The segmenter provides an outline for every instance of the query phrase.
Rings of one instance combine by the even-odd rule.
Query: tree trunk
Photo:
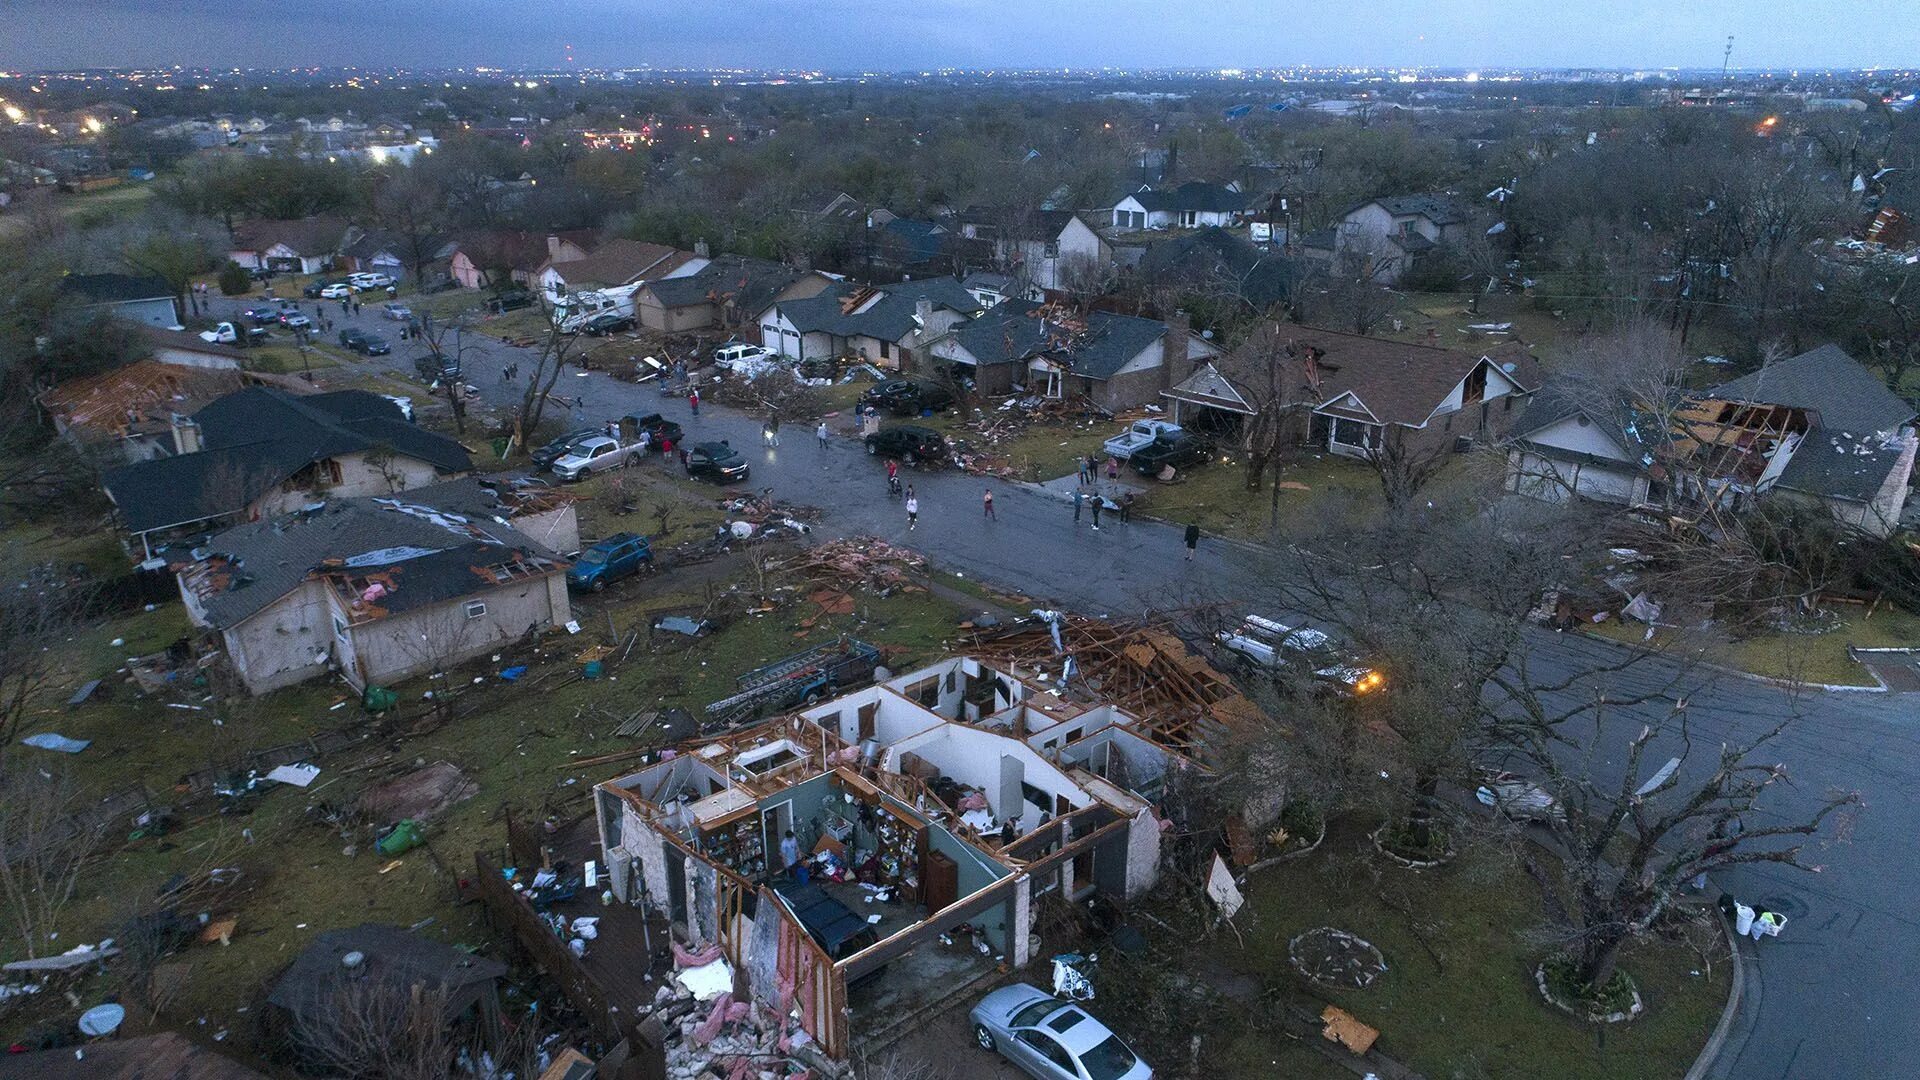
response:
[[[1619,954],[1627,939],[1626,927],[1619,920],[1609,920],[1600,926],[1589,928],[1580,952],[1578,976],[1584,986],[1596,991],[1607,984],[1615,973]]]
[[[1258,491],[1269,462],[1269,455],[1263,452],[1256,451],[1249,454],[1246,467],[1245,486],[1248,491]]]

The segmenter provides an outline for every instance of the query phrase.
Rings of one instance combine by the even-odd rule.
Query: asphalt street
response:
[[[1704,766],[1718,743],[1750,738],[1790,716],[1796,719],[1760,756],[1786,765],[1793,783],[1770,794],[1767,809],[1781,819],[1803,817],[1831,790],[1859,791],[1866,805],[1841,840],[1808,848],[1818,874],[1770,864],[1720,874],[1709,886],[1786,914],[1790,921],[1780,937],[1743,945],[1751,960],[1747,1003],[1711,1076],[1725,1080],[1920,1078],[1920,982],[1908,974],[1920,968],[1920,864],[1911,854],[1920,831],[1920,740],[1915,739],[1917,695],[1789,691],[1755,681],[1676,666],[1656,657],[1612,675],[1622,690],[1657,689],[1686,702],[1695,742],[1691,766]],[[685,399],[606,375],[568,371],[554,393],[586,400],[577,416],[592,424],[633,412],[659,412],[682,423],[693,440],[727,439],[749,457],[753,489],[770,487],[782,501],[822,508],[821,531],[831,535],[871,535],[920,550],[941,567],[1087,614],[1124,613],[1188,599],[1259,596],[1270,568],[1258,549],[1205,537],[1193,562],[1186,561],[1179,524],[1104,520],[1098,532],[1059,498],[1019,485],[951,472],[902,471],[920,499],[920,525],[910,533],[901,500],[887,496],[882,469],[851,436],[851,417],[838,417],[824,449],[808,427],[785,425],[778,448],[763,446],[759,420],[707,403],[694,418]],[[1617,655],[1620,645],[1544,631],[1531,636],[1531,663],[1542,676],[1596,670]],[[517,402],[521,387],[500,381],[500,369],[516,358],[526,371],[531,354],[485,338],[466,355],[467,380],[491,403]],[[412,349],[370,303],[358,318],[342,321],[337,303],[328,308],[337,324],[377,328],[396,345],[393,355],[361,361],[412,376]],[[1654,702],[1641,717],[1616,716],[1617,747],[1640,721],[1665,715],[1668,706]],[[984,520],[982,495],[993,488],[998,520]],[[215,309],[237,311],[247,304],[216,299]],[[1601,756],[1597,771],[1621,766]]]

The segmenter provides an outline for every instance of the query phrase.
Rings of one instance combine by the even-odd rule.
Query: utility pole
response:
[[[1723,55],[1722,84],[1727,84],[1730,78],[1730,58],[1735,36],[1730,34],[1727,38]]]

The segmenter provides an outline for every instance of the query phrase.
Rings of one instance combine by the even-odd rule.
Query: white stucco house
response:
[[[1234,183],[1220,185],[1190,180],[1177,186],[1159,188],[1145,186],[1120,198],[1109,211],[1110,227],[1116,230],[1157,230],[1173,228],[1231,227],[1239,224],[1248,216],[1249,196]]]

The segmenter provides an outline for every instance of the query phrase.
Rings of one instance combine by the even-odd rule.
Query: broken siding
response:
[[[332,612],[323,582],[306,581],[279,600],[221,634],[231,664],[251,693],[257,696],[307,680],[325,672],[332,658],[334,643]],[[183,595],[192,596],[192,590],[183,589]],[[190,613],[197,606],[189,600]]]
[[[251,518],[271,517],[293,512],[320,500],[365,496],[384,496],[429,485],[449,478],[429,463],[398,453],[393,454],[384,474],[369,462],[365,452],[356,452],[329,459],[318,464],[317,468],[326,469],[329,463],[338,466],[340,478],[315,487],[299,487],[284,483],[260,497],[249,509]]]
[[[561,624],[569,619],[561,574],[554,573],[472,594],[445,603],[359,623],[349,631],[361,676],[376,683],[390,682],[463,661],[526,635],[530,630]],[[471,618],[467,614],[467,604],[484,603],[484,612]]]

